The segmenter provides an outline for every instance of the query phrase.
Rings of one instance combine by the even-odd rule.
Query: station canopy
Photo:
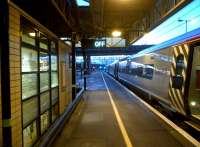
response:
[[[183,34],[187,32],[189,32],[195,29],[200,28],[200,0],[193,0],[192,2],[172,16],[165,21],[154,29],[148,33],[144,34],[144,36],[133,44],[134,45],[146,45],[150,44],[150,45],[154,44],[158,44],[170,39],[174,38]]]

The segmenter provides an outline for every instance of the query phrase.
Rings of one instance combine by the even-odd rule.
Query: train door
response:
[[[192,47],[193,50],[191,64],[191,71],[189,76],[190,76],[188,84],[189,86],[188,101],[189,113],[194,117],[198,119],[200,119],[200,42],[196,44]]]
[[[172,63],[170,71],[170,76],[169,91],[169,95],[171,103],[176,110],[177,111],[182,114],[185,115],[186,115],[185,94],[185,92],[186,92],[188,88],[186,88],[187,84],[186,81],[188,69],[188,67],[190,67],[188,63],[189,57],[189,50],[190,52],[188,45],[184,44],[180,44],[182,45],[174,46],[172,48]]]

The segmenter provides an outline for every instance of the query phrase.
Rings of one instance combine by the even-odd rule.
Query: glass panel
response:
[[[59,114],[58,108],[58,104],[56,104],[52,109],[52,122],[55,121],[56,117],[57,118]]]
[[[28,72],[37,71],[37,64],[38,64],[37,60],[38,56],[37,55],[37,51],[33,50],[23,47],[22,48],[22,53],[21,57],[22,63],[22,72]]]
[[[41,94],[40,99],[40,105],[41,113],[42,113],[48,109],[50,108],[50,96],[49,92],[44,92],[46,93]]]
[[[49,124],[49,111],[46,112],[42,115],[40,116],[41,124],[41,133],[45,133],[43,132],[48,128]]]
[[[39,98],[36,97],[32,98],[26,101],[24,101],[22,105],[23,105],[23,125],[25,126],[36,118],[38,113],[38,99]]]
[[[52,101],[52,105],[54,105],[58,100],[58,88],[54,88],[56,89],[52,89],[52,93],[51,97]]]
[[[49,69],[49,57],[48,53],[40,52],[40,71],[48,71]]]
[[[23,74],[22,77],[22,98],[23,100],[27,98],[37,94],[37,74]]]
[[[49,89],[49,73],[48,72],[46,73],[40,73],[40,92],[42,92]]]
[[[41,34],[40,39],[39,47],[43,49],[48,50],[48,40],[45,36]]]
[[[200,46],[194,48],[193,61],[191,76],[190,80],[189,97],[189,105],[191,112],[192,115],[200,119]]]
[[[56,47],[55,42],[51,41],[51,52],[55,54],[56,54]]]
[[[36,141],[37,137],[37,130],[36,121],[35,121],[23,130],[23,139],[24,147],[32,147],[33,143]]]
[[[23,26],[22,33],[22,41],[31,45],[35,46],[36,42],[35,44],[35,38],[36,34],[35,30],[32,29],[32,28],[25,26]]]
[[[55,87],[58,86],[58,77],[57,72],[51,72],[51,87]]]
[[[55,55],[51,55],[51,70],[53,71],[57,71],[57,56]]]

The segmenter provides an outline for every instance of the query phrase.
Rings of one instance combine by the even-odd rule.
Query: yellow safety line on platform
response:
[[[115,103],[109,90],[106,82],[102,73],[101,74],[103,80],[108,93],[109,97],[110,100],[115,114],[118,124],[124,140],[127,147],[133,147],[132,143],[131,142],[127,132],[124,125],[119,113]]]

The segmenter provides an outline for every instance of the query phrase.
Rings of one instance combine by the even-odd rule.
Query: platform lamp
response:
[[[178,22],[185,22],[186,34],[188,30],[188,21],[189,21],[191,20],[178,19]]]

